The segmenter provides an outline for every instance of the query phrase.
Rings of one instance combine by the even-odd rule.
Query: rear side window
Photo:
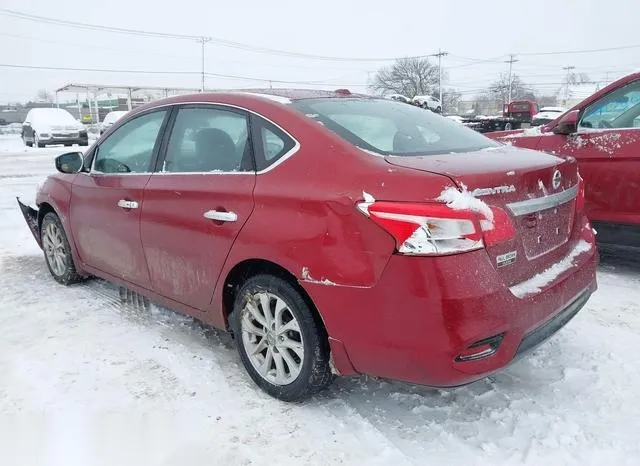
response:
[[[298,100],[292,105],[299,111],[307,115],[313,115],[314,120],[319,121],[326,127],[356,146],[385,155],[425,155],[470,152],[500,145],[480,134],[446,118],[423,109],[386,99],[349,99],[325,98],[317,99]]]
[[[267,168],[272,165],[292,151],[296,146],[296,142],[288,135],[283,131],[271,123],[257,116],[253,116],[255,124],[255,132],[258,136],[257,146],[259,150],[256,158],[257,168],[259,171]]]

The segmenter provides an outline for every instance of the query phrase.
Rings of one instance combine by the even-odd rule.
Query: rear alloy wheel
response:
[[[235,301],[233,312],[230,317],[235,339],[243,364],[254,382],[268,394],[284,401],[296,401],[305,399],[326,387],[333,380],[329,364],[329,348],[326,335],[299,292],[284,280],[271,275],[260,275],[251,278],[242,286]]]
[[[49,212],[45,216],[42,222],[41,229],[41,240],[46,262],[50,272],[54,279],[59,283],[66,285],[72,284],[81,280],[81,276],[77,274],[73,260],[70,246],[60,220],[55,213]]]

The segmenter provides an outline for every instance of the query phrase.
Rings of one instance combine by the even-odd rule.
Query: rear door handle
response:
[[[139,206],[138,202],[134,201],[126,200],[122,199],[118,201],[117,206],[126,209],[137,209]]]
[[[237,221],[237,214],[233,212],[210,210],[203,214],[204,218],[217,221],[226,222],[233,222]]]

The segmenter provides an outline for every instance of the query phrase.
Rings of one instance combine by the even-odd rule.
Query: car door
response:
[[[81,261],[98,271],[146,288],[150,287],[149,276],[140,238],[140,214],[143,203],[143,190],[148,181],[159,150],[162,131],[168,120],[169,109],[165,108],[139,115],[127,122],[106,138],[92,151],[90,171],[77,175],[73,183],[70,207],[70,223]]]
[[[253,191],[256,180],[248,113],[233,108],[211,105],[187,105],[180,107],[172,119],[170,132],[164,144],[162,157],[158,163],[158,171],[152,175],[145,188],[141,222],[141,236],[153,290],[160,295],[194,308],[204,311],[210,303],[218,277],[235,239],[254,208]]]
[[[640,80],[618,88],[600,98],[581,111],[578,123],[577,133],[568,136],[554,135],[540,137],[538,149],[574,156],[578,160],[580,173],[585,181],[585,208],[590,219],[595,221],[636,224],[640,223],[640,197],[637,193],[640,186]]]

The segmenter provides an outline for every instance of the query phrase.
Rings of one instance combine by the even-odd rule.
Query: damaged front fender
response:
[[[32,207],[21,202],[19,198],[17,198],[18,203],[26,222],[38,245],[42,248],[42,245],[40,235],[38,217],[38,210]]]

